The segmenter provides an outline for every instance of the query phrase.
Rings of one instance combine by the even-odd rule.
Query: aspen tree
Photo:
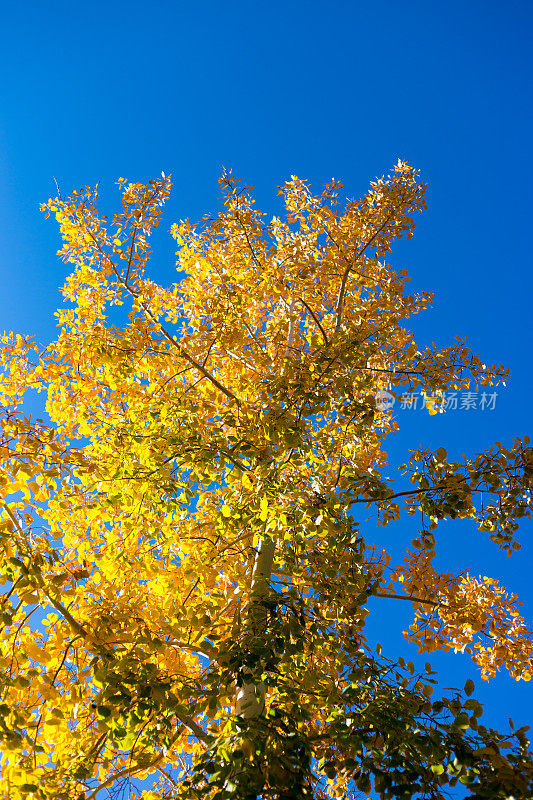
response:
[[[0,799],[7,800],[95,800],[106,796],[148,800],[364,797],[373,789],[381,798],[443,798],[460,783],[479,799],[533,796],[533,768],[525,727],[502,734],[484,726],[472,683],[442,696],[430,663],[421,674],[412,664],[383,653],[364,637],[369,597],[381,597],[385,606],[405,599],[413,606],[413,622],[406,634],[420,653],[454,649],[473,661],[484,680],[505,668],[515,679],[529,680],[533,670],[533,640],[516,598],[492,576],[437,571],[434,554],[447,543],[441,520],[467,519],[509,556],[519,548],[519,522],[530,517],[533,452],[527,437],[456,461],[442,448],[413,452],[393,483],[386,464],[386,439],[399,423],[378,398],[423,392],[429,415],[441,412],[444,392],[493,387],[509,377],[502,365],[485,365],[460,338],[442,349],[416,344],[406,322],[431,304],[430,293],[407,293],[408,276],[387,261],[395,239],[413,236],[416,215],[425,208],[425,186],[409,163],[399,161],[389,177],[376,180],[362,199],[339,203],[340,184],[330,181],[318,197],[296,176],[281,188],[287,216],[266,221],[250,193],[230,172],[222,176],[223,210],[195,226],[186,220],[171,226],[177,249],[177,281],[161,287],[149,277],[150,233],[158,224],[172,184],[167,176],[142,184],[120,179],[121,209],[109,220],[98,212],[96,191],[88,187],[44,204],[45,213],[55,215],[64,241],[60,254],[72,270],[65,281],[57,340],[41,347],[32,337],[4,334],[1,348],[0,525],[3,636],[0,645]],[[392,563],[376,529],[363,521],[369,508],[385,527],[407,514],[424,521],[399,563]],[[25,416],[24,395],[31,389],[46,393],[47,422]]]

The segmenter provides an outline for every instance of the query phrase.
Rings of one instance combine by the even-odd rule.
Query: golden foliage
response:
[[[416,607],[410,637],[425,651],[454,648],[470,653],[486,678],[504,665],[515,678],[531,678],[531,636],[517,610],[517,600],[494,580],[456,573],[439,576],[433,568],[438,520],[449,516],[471,518],[509,553],[516,546],[517,519],[530,514],[531,449],[526,439],[461,464],[449,463],[443,451],[415,454],[410,470],[415,489],[393,489],[383,475],[387,458],[382,443],[397,423],[375,403],[380,391],[424,391],[432,398],[445,390],[496,384],[508,374],[501,366],[486,367],[460,339],[444,349],[419,347],[403,322],[429,305],[430,294],[406,294],[407,275],[386,263],[394,239],[413,235],[415,215],[424,208],[425,187],[410,164],[399,162],[389,177],[375,181],[363,199],[338,206],[339,184],[332,180],[318,197],[296,176],[281,188],[287,214],[266,223],[247,190],[229,172],[222,177],[223,211],[195,226],[187,220],[171,227],[177,250],[178,280],[166,289],[148,278],[149,240],[172,186],[168,177],[142,184],[120,180],[122,208],[108,221],[96,211],[97,192],[89,188],[49,200],[43,209],[56,217],[64,240],[60,255],[73,268],[62,290],[69,307],[58,310],[58,340],[42,348],[29,339],[8,334],[2,340],[0,475],[4,637],[1,643],[0,798],[94,798],[126,777],[152,776],[158,787],[143,797],[177,797],[194,761],[202,765],[215,741],[232,741],[246,763],[259,757],[248,740],[232,732],[235,684],[258,670],[256,680],[266,682],[267,707],[303,731],[331,791],[345,791],[353,779],[366,792],[367,773],[340,773],[335,760],[340,746],[333,733],[344,693],[367,645],[363,634],[369,595],[391,596],[398,580]],[[430,522],[415,548],[387,579],[389,556],[367,542],[349,508],[377,507],[382,525],[420,509]],[[262,772],[266,787],[303,779],[293,765],[307,763],[308,749],[285,761],[287,742],[275,728],[253,740],[270,749],[270,767]],[[252,571],[262,542],[275,542],[274,566],[259,628],[246,622],[253,584]],[[20,414],[26,390],[45,391],[49,425]],[[432,687],[417,683],[400,710],[426,708]],[[383,745],[377,734],[365,734],[368,748]],[[426,764],[427,782],[442,773]],[[483,756],[493,771],[498,758]],[[492,492],[494,504],[477,502]]]

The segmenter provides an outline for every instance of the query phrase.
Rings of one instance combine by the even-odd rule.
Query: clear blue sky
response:
[[[38,205],[54,192],[53,175],[64,191],[100,181],[105,206],[112,210],[119,175],[139,181],[171,172],[176,186],[156,241],[155,279],[173,281],[173,244],[167,232],[172,220],[218,209],[218,178],[224,164],[255,187],[260,208],[277,212],[276,186],[293,174],[309,179],[317,190],[332,175],[343,180],[349,197],[365,191],[369,180],[387,171],[400,156],[418,167],[429,184],[428,204],[414,239],[398,247],[391,261],[410,270],[414,288],[436,292],[435,308],[417,321],[415,328],[422,342],[446,343],[463,333],[485,360],[502,362],[512,370],[512,382],[500,392],[494,411],[457,411],[431,418],[415,411],[398,412],[403,430],[391,445],[391,461],[401,461],[408,446],[443,445],[456,455],[530,432],[533,385],[531,370],[531,110],[533,5],[529,2],[476,0],[351,2],[203,2],[112,0],[83,3],[27,0],[3,5],[0,39],[1,90],[0,171],[0,272],[2,296],[0,328],[36,334],[43,342],[54,335],[54,317],[65,267],[57,260],[58,230],[39,215]],[[524,526],[523,551],[510,561],[469,526],[448,526],[440,532],[440,566],[459,566],[497,577],[523,597],[527,619],[533,618],[531,525]],[[501,675],[476,695],[487,703],[486,721],[503,726],[509,716],[522,725],[533,717],[531,684],[515,683]],[[410,604],[375,600],[375,621],[369,625],[391,656],[412,652],[396,629],[410,623]],[[467,676],[477,677],[465,657],[444,655],[436,659],[444,686],[463,685]],[[386,536],[388,545],[411,539],[410,521]]]

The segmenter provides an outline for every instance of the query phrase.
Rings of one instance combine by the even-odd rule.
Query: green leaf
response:
[[[368,774],[363,774],[356,779],[356,785],[359,790],[363,792],[367,793],[371,791],[371,784]]]

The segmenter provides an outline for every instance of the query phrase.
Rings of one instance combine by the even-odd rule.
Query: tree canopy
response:
[[[364,635],[370,596],[411,601],[414,621],[405,635],[423,652],[461,650],[477,664],[485,680],[504,668],[516,679],[529,680],[533,671],[533,640],[514,596],[494,578],[435,569],[435,552],[447,546],[441,520],[469,519],[508,555],[519,548],[519,521],[530,516],[533,451],[526,437],[455,462],[444,449],[412,451],[394,481],[387,472],[385,442],[399,424],[379,400],[383,393],[424,392],[428,414],[440,413],[445,391],[494,386],[508,377],[504,366],[484,364],[459,337],[447,348],[417,345],[405,322],[430,304],[430,293],[408,294],[408,275],[387,263],[395,239],[413,236],[416,215],[424,208],[425,185],[411,165],[399,161],[389,177],[376,180],[362,199],[340,204],[340,183],[331,181],[317,197],[295,176],[281,188],[287,216],[268,220],[255,207],[250,190],[228,172],[222,177],[223,207],[218,216],[173,224],[179,275],[166,289],[149,278],[150,232],[157,226],[172,183],[167,176],[142,184],[120,180],[121,209],[109,220],[96,210],[97,191],[89,188],[46,202],[44,212],[55,215],[64,241],[60,255],[73,268],[62,290],[68,306],[57,311],[57,341],[41,346],[31,338],[6,333],[2,340],[0,475],[2,490],[0,526],[3,636],[0,646],[0,797],[11,800],[94,800],[109,795],[143,799],[365,797],[372,789],[383,798],[443,798],[459,782],[476,798],[522,798],[533,794],[533,767],[525,728],[501,734],[483,725],[472,682],[447,696],[435,696],[436,674],[427,663],[425,673],[372,645]],[[424,522],[397,565],[380,545],[378,527],[364,523],[369,509],[384,527],[407,515]],[[24,416],[24,395],[29,390],[45,391],[48,422]]]

